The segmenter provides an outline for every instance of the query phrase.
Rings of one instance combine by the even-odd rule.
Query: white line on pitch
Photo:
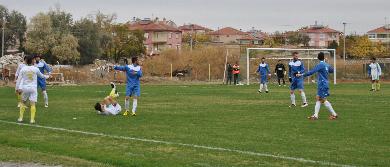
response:
[[[105,137],[117,139],[130,140],[140,141],[145,142],[158,143],[170,145],[184,146],[186,147],[199,148],[211,150],[221,151],[232,152],[249,155],[264,157],[269,157],[279,159],[295,161],[307,163],[312,163],[331,166],[352,167],[356,167],[353,165],[349,165],[339,164],[331,162],[321,161],[317,161],[308,159],[292,157],[263,153],[247,151],[233,149],[218,147],[207,146],[192,144],[181,143],[158,140],[139,138],[123,136],[112,135],[104,134],[105,133],[90,132],[61,128],[31,124],[27,124],[8,121],[2,120],[0,120],[1,123],[12,124],[24,126],[40,128],[52,130],[59,131],[89,135]]]

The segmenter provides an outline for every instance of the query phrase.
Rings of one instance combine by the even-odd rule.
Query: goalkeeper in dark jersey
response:
[[[275,75],[276,75],[278,79],[278,83],[280,87],[281,85],[281,80],[283,81],[283,85],[286,86],[285,84],[285,80],[284,77],[286,74],[286,70],[284,64],[280,61],[282,60],[278,60],[278,63],[275,68]]]

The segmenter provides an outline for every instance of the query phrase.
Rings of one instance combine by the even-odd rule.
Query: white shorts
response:
[[[372,76],[371,74],[372,80],[379,80],[379,75],[377,74],[373,74]]]
[[[23,88],[22,89],[22,100],[25,101],[29,100],[31,102],[37,102],[38,95],[37,90],[37,88],[35,87],[25,87]]]

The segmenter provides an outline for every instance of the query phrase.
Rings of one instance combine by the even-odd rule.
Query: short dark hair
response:
[[[134,56],[136,57],[132,57],[131,59],[132,63],[135,63],[138,59],[138,57]]]
[[[374,57],[371,59],[374,61],[376,61],[376,58]]]
[[[318,53],[318,59],[322,61],[323,59],[324,61],[325,56],[323,52],[319,52],[321,53]]]
[[[291,54],[293,55],[297,55],[299,53],[295,51]]]
[[[123,60],[126,65],[128,65],[128,61],[127,58],[124,58]]]
[[[281,59],[279,59],[278,62],[281,62]]]
[[[261,60],[262,58],[262,60],[266,58],[262,57]]]
[[[27,65],[32,65],[33,61],[35,57],[31,55],[26,55],[26,61]]]
[[[95,109],[96,110],[102,112],[101,104],[100,103],[96,103],[94,107]]]

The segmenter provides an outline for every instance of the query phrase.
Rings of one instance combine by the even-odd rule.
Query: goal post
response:
[[[333,57],[333,64],[334,70],[333,79],[333,83],[336,84],[336,50],[334,49],[297,49],[279,48],[247,48],[246,51],[246,73],[247,85],[250,85],[250,52],[258,50],[259,51],[282,51],[287,52],[302,51],[306,51],[311,52],[309,51],[318,52],[322,51],[329,52]]]

